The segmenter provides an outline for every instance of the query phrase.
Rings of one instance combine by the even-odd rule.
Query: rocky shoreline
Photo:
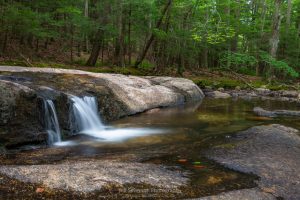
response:
[[[272,100],[288,102],[293,102],[300,103],[300,92],[298,91],[289,91],[285,90],[273,91],[264,88],[260,88],[244,90],[237,88],[234,90],[226,90],[222,88],[220,88],[217,90],[212,90],[210,87],[202,89],[206,97],[211,98],[218,98],[222,99],[231,98],[238,98],[246,100],[250,100],[254,99],[261,100]]]

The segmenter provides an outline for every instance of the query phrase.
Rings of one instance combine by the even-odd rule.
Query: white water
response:
[[[87,97],[80,98],[72,95],[71,99],[73,103],[73,111],[75,122],[74,122],[78,133],[85,134],[97,138],[102,140],[100,141],[113,142],[117,142],[125,140],[130,138],[144,136],[154,134],[162,133],[162,130],[155,129],[141,128],[108,128],[103,125],[99,116],[97,102],[95,97]]]
[[[92,97],[86,97],[80,98],[72,95],[71,99],[73,102],[73,110],[77,129],[80,133],[85,132],[95,131],[99,131],[104,129],[104,127],[102,123],[98,114],[98,108],[96,100],[96,98]]]
[[[51,144],[49,145],[59,142],[61,142],[61,134],[58,120],[55,107],[53,101],[51,100],[44,100],[45,119],[45,127],[48,134],[48,144]]]

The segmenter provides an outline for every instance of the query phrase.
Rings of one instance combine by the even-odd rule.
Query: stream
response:
[[[17,150],[10,150],[7,155],[1,155],[0,160],[1,165],[26,165],[49,164],[57,164],[66,160],[79,161],[93,159],[104,159],[121,160],[127,162],[153,163],[163,165],[175,170],[180,169],[187,172],[190,179],[188,187],[182,187],[180,194],[174,196],[182,198],[206,196],[232,190],[254,187],[258,177],[230,170],[208,159],[204,155],[209,148],[215,146],[221,146],[236,133],[254,126],[268,124],[280,124],[300,129],[300,119],[295,117],[274,118],[258,117],[253,112],[254,107],[259,106],[268,110],[280,109],[297,110],[297,104],[287,103],[288,102],[222,99],[206,99],[201,103],[171,108],[154,109],[144,113],[116,120],[105,126],[106,130],[102,134],[106,139],[93,135],[89,129],[89,134],[82,133],[68,138],[62,138],[64,141],[62,145],[54,145],[50,147],[27,146]],[[21,197],[16,193],[12,194],[9,187],[13,187],[31,197],[36,197],[35,186],[31,184],[25,185],[20,182],[1,175],[0,180],[0,193],[15,198]],[[46,197],[55,197],[59,195],[61,199],[73,197],[84,198],[92,198],[95,193],[89,195],[75,194],[69,192],[56,190],[47,193]],[[110,192],[104,190],[99,193],[109,196]],[[136,185],[137,188],[147,188],[151,186]],[[124,133],[126,137],[116,137]]]

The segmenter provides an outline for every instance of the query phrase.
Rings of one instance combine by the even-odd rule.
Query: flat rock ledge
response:
[[[300,199],[300,139],[298,130],[280,125],[276,124],[271,125],[254,127],[239,133],[231,139],[229,145],[214,147],[211,151],[207,153],[208,157],[216,161],[229,168],[246,173],[252,173],[260,177],[257,188],[243,191],[235,191],[204,199],[271,199],[270,193],[275,199],[281,197],[290,200],[296,200]],[[261,197],[266,194],[269,197]],[[256,198],[251,198],[257,194]]]
[[[161,77],[146,77],[128,76],[117,74],[93,73],[79,70],[44,68],[15,67],[12,66],[0,66],[0,72],[12,72],[16,73],[29,72],[38,73],[61,74],[86,75],[104,80],[107,87],[111,88],[113,92],[128,108],[128,114],[133,114],[158,107],[169,106],[181,104],[192,101],[198,101],[204,98],[204,95],[200,88],[191,81],[183,78]]]
[[[87,193],[100,190],[108,184],[122,185],[127,184],[146,184],[160,188],[175,188],[186,185],[188,181],[184,174],[178,171],[171,171],[160,165],[139,163],[132,162],[130,163],[108,160],[94,160],[96,161],[65,162],[54,165],[35,165],[13,166],[0,166],[0,173],[12,178],[25,182],[40,184],[52,189],[60,189],[70,191]]]

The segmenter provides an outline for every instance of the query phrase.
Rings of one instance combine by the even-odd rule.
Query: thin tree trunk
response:
[[[286,22],[287,28],[289,28],[291,23],[291,19],[292,5],[292,0],[288,0],[287,7]]]
[[[238,44],[239,30],[239,26],[238,24],[235,28],[235,35],[233,39],[231,47],[231,51],[236,52],[238,49]],[[237,7],[235,9],[235,19],[236,23],[239,22],[240,16],[240,5],[241,1],[240,0],[236,0],[236,3]]]
[[[92,50],[89,58],[86,64],[88,66],[95,66],[96,63],[100,52],[101,46],[101,40],[103,35],[103,31],[99,29],[97,32],[95,37],[96,37],[93,42]]]
[[[282,0],[275,0],[275,8],[273,21],[272,30],[272,35],[270,41],[270,55],[275,58],[277,57],[278,43],[279,45],[280,38],[279,40],[280,32],[280,27],[282,19],[282,17],[280,13],[280,9],[282,2]]]
[[[70,61],[73,62],[73,48],[74,44],[73,46],[74,40],[73,31],[73,27],[71,27],[71,37],[70,52]]]
[[[103,29],[99,28],[98,29],[96,33],[93,38],[92,46],[92,50],[90,54],[89,58],[86,64],[88,66],[95,66],[101,49],[101,43],[103,42],[105,33]],[[106,13],[103,13],[103,17],[102,15],[101,18],[100,22],[99,22],[102,26],[107,24],[108,22],[107,14],[108,15],[110,14],[110,10],[111,8],[109,3],[108,1],[105,5],[105,9]]]
[[[128,24],[128,64],[131,65],[132,59],[132,52],[131,37],[131,18],[132,12],[131,5],[130,3],[129,9]]]
[[[118,37],[116,41],[115,52],[115,65],[122,67],[124,67],[124,61],[123,57],[124,51],[124,28],[123,6],[123,0],[119,0],[118,4],[119,6],[118,11],[119,9],[119,14],[117,22],[118,30]]]
[[[136,68],[141,64],[145,57],[155,37],[154,33],[152,33],[147,41],[145,46],[142,51],[139,55],[136,61],[135,66]],[[162,23],[164,17],[171,6],[172,4],[172,0],[168,0],[166,5],[163,10],[160,18],[157,23],[155,28],[159,29]]]
[[[77,57],[81,57],[81,48],[79,47],[81,47],[79,42],[78,41],[77,48]]]
[[[87,19],[89,16],[89,0],[85,0],[85,6],[84,15]],[[85,35],[85,49],[87,53],[89,50],[89,40],[88,35]]]

